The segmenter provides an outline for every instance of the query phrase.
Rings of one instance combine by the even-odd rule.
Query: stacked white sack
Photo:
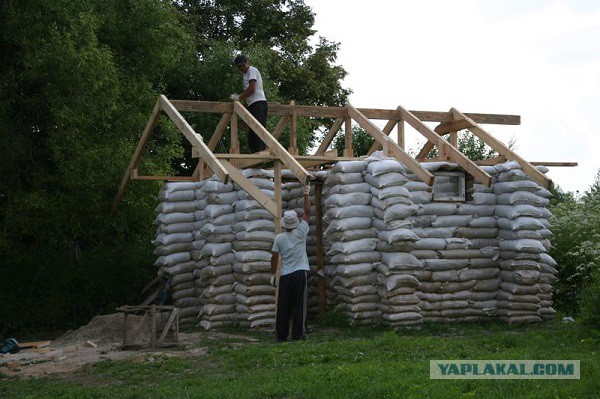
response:
[[[156,236],[153,242],[155,246],[154,254],[159,256],[154,265],[160,266],[158,274],[162,276],[167,275],[172,276],[170,291],[170,298],[175,306],[179,307],[180,325],[188,326],[196,323],[199,309],[193,273],[196,267],[196,263],[192,258],[194,247],[193,232],[201,227],[202,222],[197,221],[195,217],[195,211],[202,202],[195,199],[195,190],[203,185],[203,183],[187,182],[172,182],[164,184],[158,195],[159,205],[155,208],[158,213],[155,223],[157,227]]]
[[[316,210],[314,201],[315,187],[313,183],[310,190],[311,214],[309,222],[309,232],[307,238],[306,247],[310,270],[307,283],[308,291],[308,297],[307,306],[309,314],[319,314],[318,281],[318,268],[316,242]],[[283,207],[283,211],[290,210],[294,210],[300,219],[304,213],[304,201],[303,190],[299,182],[289,182],[283,185],[282,197],[284,192],[287,199],[286,207]]]
[[[417,294],[419,280],[423,267],[423,263],[410,253],[418,236],[411,231],[412,223],[406,219],[415,214],[418,208],[411,198],[410,193],[404,186],[408,181],[403,165],[394,160],[383,157],[381,152],[376,152],[370,157],[366,159],[367,169],[364,180],[369,184],[372,195],[372,205],[375,217],[373,222],[378,238],[376,250],[381,253],[381,262],[376,264],[378,285],[379,309],[384,323],[395,326],[411,327],[420,326],[423,320]]]
[[[233,266],[233,272],[236,282],[234,289],[236,296],[236,306],[237,320],[242,324],[253,328],[273,325],[275,316],[275,288],[270,283],[271,276],[270,267],[271,251],[275,234],[274,217],[243,190],[235,184],[237,191],[237,201],[234,205],[235,216],[233,248],[235,252],[235,262]],[[273,171],[258,169],[245,169],[242,173],[265,194],[272,198],[274,194]]]
[[[411,193],[411,198],[420,205],[416,215],[410,218],[414,225],[413,231],[419,238],[411,254],[424,262],[425,266],[418,295],[420,299],[419,305],[426,320],[437,322],[468,321],[494,315],[496,307],[495,294],[499,286],[498,279],[499,270],[496,259],[498,254],[497,225],[494,215],[496,199],[491,189],[479,184],[473,184],[472,198],[464,202],[434,202],[431,188],[421,181],[413,174],[408,174],[412,181],[405,185]],[[441,169],[454,170],[458,167],[454,164],[440,162],[421,164],[432,173]]]
[[[203,211],[198,211],[199,216],[203,216],[204,225],[195,235],[195,240],[203,244],[196,272],[196,283],[199,288],[201,305],[199,326],[208,329],[213,327],[231,323],[236,321],[236,299],[233,290],[235,281],[232,268],[235,258],[232,245],[235,239],[233,228],[235,221],[235,215],[233,211],[233,205],[238,199],[232,183],[224,184],[219,181],[215,175],[207,180],[201,190],[205,196],[206,206]]]
[[[500,229],[500,289],[497,294],[498,304],[498,314],[502,320],[509,322],[537,322],[543,317],[551,317],[554,313],[552,307],[552,284],[556,279],[555,262],[547,253],[550,248],[549,238],[551,234],[548,219],[551,215],[547,208],[551,193],[540,186],[524,173],[516,162],[508,162],[494,166],[498,173],[498,181],[493,188],[498,197],[498,204],[496,212]],[[545,173],[546,169],[541,166],[540,170]]]
[[[376,251],[377,241],[377,232],[371,227],[374,215],[369,184],[364,181],[363,176],[367,165],[362,161],[336,162],[325,182],[323,190],[325,211],[324,220],[327,226],[324,234],[327,250],[326,254],[330,263],[335,266],[332,285],[337,294],[337,309],[343,311],[351,323],[364,324],[375,324],[380,317],[376,283],[376,274],[373,270],[374,264],[380,261],[380,253]]]

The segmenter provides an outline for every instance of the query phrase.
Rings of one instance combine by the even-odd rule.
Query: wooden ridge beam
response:
[[[160,95],[161,108],[171,119],[188,140],[192,146],[196,148],[199,152],[201,157],[225,185],[228,182],[229,176],[226,170],[223,166],[204,142],[201,136],[197,133],[192,128],[183,117],[164,95]]]
[[[445,157],[453,161],[463,168],[467,172],[473,176],[476,180],[490,188],[492,181],[492,177],[464,155],[455,147],[431,129],[410,112],[400,106],[400,109],[403,119],[420,133],[424,135],[429,141],[436,144],[439,150],[440,156]]]
[[[464,114],[454,108],[450,108],[452,113],[456,119],[465,119],[473,125],[468,129],[476,136],[498,153],[499,155],[505,157],[508,161],[517,161],[525,173],[526,173],[534,180],[548,190],[552,185],[552,181],[539,171],[532,165],[490,134],[477,125],[474,121]]]
[[[260,204],[270,213],[276,218],[278,217],[277,204],[270,197],[265,194],[240,171],[228,161],[222,159],[221,163],[227,171],[234,182],[247,192],[250,196]]]
[[[261,125],[239,101],[234,101],[234,111],[253,130],[298,179],[303,184],[307,183],[310,175],[294,158],[266,129],[266,128]]]
[[[287,104],[268,103],[269,115],[292,115],[294,107],[298,117],[335,118],[344,117],[346,113],[345,107],[323,106],[297,105],[293,107]],[[233,107],[231,102],[218,102],[202,101],[180,100],[171,100],[171,102],[179,111],[186,112],[224,113],[233,111]],[[520,125],[520,115],[487,114],[477,113],[466,113],[466,115],[479,124]],[[423,122],[453,122],[452,112],[427,111],[409,111]],[[398,110],[365,108],[358,108],[359,111],[369,119],[397,120],[401,119]]]
[[[382,145],[384,149],[388,149],[394,156],[424,182],[431,186],[433,184],[434,176],[429,171],[424,168],[415,160],[380,130],[364,115],[358,110],[350,104],[348,104],[348,115],[353,119],[364,129],[370,134]]]
[[[150,135],[157,121],[160,111],[160,98],[156,103],[144,129],[124,175],[111,209],[111,214],[114,214],[124,195],[124,192],[130,181],[133,170],[137,167],[143,151],[146,145]]]

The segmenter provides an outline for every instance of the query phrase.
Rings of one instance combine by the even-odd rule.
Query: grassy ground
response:
[[[47,398],[313,398],[408,398],[413,397],[452,398],[597,398],[600,391],[600,371],[599,340],[590,338],[591,332],[583,332],[575,325],[553,321],[534,325],[514,326],[493,323],[450,325],[429,325],[420,331],[394,331],[381,327],[344,328],[316,325],[308,340],[302,342],[277,344],[270,334],[228,328],[227,333],[243,334],[257,340],[250,342],[244,339],[205,337],[184,350],[202,354],[188,357],[148,354],[144,357],[122,362],[106,362],[88,367],[68,380],[53,378],[19,380],[0,378],[0,397]],[[581,361],[581,380],[429,380],[429,363],[430,359],[577,359]]]

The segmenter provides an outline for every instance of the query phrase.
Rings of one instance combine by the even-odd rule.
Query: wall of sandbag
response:
[[[315,177],[323,181],[323,208],[325,263],[324,271],[327,281],[327,302],[357,324],[385,323],[396,326],[418,326],[425,321],[440,322],[464,321],[494,317],[510,322],[535,321],[552,316],[552,284],[556,274],[555,263],[549,255],[548,192],[524,174],[516,163],[507,163],[483,168],[494,178],[492,188],[475,183],[469,192],[470,200],[462,202],[433,202],[432,189],[396,161],[376,153],[365,160],[340,162],[327,171],[317,172]],[[156,247],[158,272],[173,274],[173,298],[176,306],[182,307],[183,323],[198,323],[205,328],[236,322],[254,327],[271,325],[274,320],[274,288],[270,286],[270,254],[275,228],[273,217],[234,183],[222,184],[214,177],[201,183],[166,183],[159,196]],[[311,270],[309,277],[309,310],[315,314],[318,309],[314,184],[311,193],[311,220],[307,248]],[[302,189],[298,183],[290,182],[282,185],[283,208],[303,212]],[[273,171],[246,169],[243,173],[266,194],[273,197]],[[431,171],[459,170],[454,163],[423,163]]]

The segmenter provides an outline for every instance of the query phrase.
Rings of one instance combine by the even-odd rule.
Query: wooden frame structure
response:
[[[176,345],[179,341],[179,308],[172,306],[160,305],[152,305],[148,306],[122,306],[116,309],[119,312],[123,313],[123,342],[122,347],[123,349],[147,346],[151,348],[170,346]],[[142,318],[134,330],[133,334],[128,334],[128,315],[144,314]],[[148,316],[150,317],[150,333],[147,341],[140,343],[137,341]],[[169,316],[164,325],[159,337],[157,338],[157,319],[157,315],[168,312]],[[167,333],[173,329],[174,337],[174,341],[166,341]]]
[[[549,188],[553,182],[535,168],[536,163],[551,166],[575,166],[577,163],[528,162],[484,130],[479,124],[520,125],[520,116],[514,115],[463,113],[454,108],[447,112],[410,111],[400,106],[393,110],[385,109],[356,108],[349,103],[344,107],[328,107],[297,105],[293,101],[288,104],[269,103],[269,115],[281,117],[271,133],[257,121],[240,102],[222,102],[169,100],[162,94],[156,103],[121,182],[112,210],[116,211],[130,180],[199,181],[214,173],[224,183],[232,180],[245,190],[267,210],[277,218],[281,215],[281,202],[270,198],[263,193],[238,170],[276,161],[277,166],[288,168],[301,183],[306,183],[310,177],[309,169],[341,161],[354,160],[351,138],[351,125],[353,120],[376,140],[368,154],[379,149],[406,165],[417,177],[431,186],[434,176],[420,164],[434,147],[438,148],[439,156],[435,159],[456,163],[477,181],[487,186],[491,185],[491,176],[481,168],[482,164],[492,164],[513,160],[519,163],[524,171],[545,188]],[[138,174],[138,167],[146,144],[161,112],[165,113],[192,145],[194,157],[201,158],[192,176],[143,176]],[[297,120],[301,117],[330,118],[335,120],[314,155],[298,155],[296,132]],[[458,150],[458,131],[467,129],[497,152],[499,157],[481,162],[472,162]],[[208,143],[193,129],[180,112],[218,113],[222,115]],[[241,154],[238,140],[239,120],[257,133],[269,150],[253,154]],[[404,122],[411,126],[429,140],[414,159],[404,149]],[[326,150],[343,125],[345,130],[345,148],[343,157],[339,157]],[[229,153],[216,153],[215,148],[229,125],[232,143]],[[288,124],[290,128],[290,146],[286,149],[277,141]],[[380,130],[371,119],[387,120],[385,127]],[[390,135],[395,126],[398,130],[397,141],[392,140]],[[438,122],[438,126],[432,129],[423,122]],[[276,187],[282,183],[275,181]]]
[[[479,166],[497,164],[509,160],[518,162],[523,170],[544,188],[551,188],[552,181],[533,166],[539,164],[549,166],[577,166],[571,162],[528,162],[483,129],[479,124],[520,125],[520,116],[514,115],[463,113],[452,107],[448,112],[410,111],[400,106],[393,110],[385,109],[355,108],[350,103],[343,107],[328,107],[297,105],[292,101],[288,104],[269,103],[269,115],[281,117],[271,133],[257,121],[239,101],[223,102],[169,100],[162,94],[156,103],[122,180],[112,208],[113,214],[123,197],[130,180],[200,181],[214,173],[224,184],[231,180],[236,183],[278,220],[282,218],[282,166],[288,168],[297,180],[305,185],[310,177],[309,169],[342,161],[360,159],[353,156],[351,129],[353,120],[376,140],[367,155],[382,148],[386,156],[395,158],[402,163],[420,179],[429,185],[433,185],[434,175],[421,165],[433,148],[437,147],[439,156],[427,161],[444,161],[456,163],[476,181],[491,187],[492,177]],[[162,111],[169,117],[192,146],[192,156],[200,159],[192,176],[141,176],[137,171],[143,151]],[[299,155],[296,134],[297,121],[298,117],[330,118],[334,121],[314,155]],[[458,150],[458,131],[467,129],[500,155],[494,159],[474,163]],[[272,162],[274,171],[274,198],[270,198],[239,170]],[[188,124],[180,112],[194,112],[222,114],[208,143]],[[268,150],[252,154],[241,154],[238,137],[239,120],[254,131],[266,145]],[[404,126],[405,122],[426,138],[427,142],[414,159],[405,150]],[[320,211],[321,195],[321,184],[315,184],[315,204],[317,211],[317,259],[319,271],[323,269],[322,227]],[[326,150],[343,125],[345,132],[345,147],[343,157],[337,157],[336,152]],[[229,125],[231,135],[229,153],[216,153],[215,148]],[[325,278],[318,278],[321,311],[325,310]],[[278,141],[288,124],[290,128],[289,148],[284,148]],[[388,121],[384,128],[380,130],[371,119]],[[392,140],[389,134],[397,127],[397,141]],[[433,130],[424,122],[435,122],[439,123]],[[276,234],[281,231],[280,223],[275,223]],[[156,343],[153,331],[151,346]],[[159,340],[160,344],[164,338],[166,329]]]

